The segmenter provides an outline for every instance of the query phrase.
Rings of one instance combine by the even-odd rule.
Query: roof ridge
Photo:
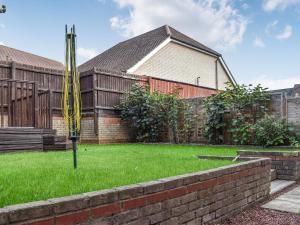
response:
[[[169,25],[165,25],[165,29],[168,36],[171,37],[172,35],[172,33],[170,29]]]

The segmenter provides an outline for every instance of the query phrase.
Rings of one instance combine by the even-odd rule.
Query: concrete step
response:
[[[275,180],[271,182],[271,188],[270,195],[275,194],[292,185],[295,184],[296,181],[280,180]]]
[[[300,196],[299,198],[300,192],[300,187],[298,186],[292,190],[279,196],[275,199],[269,202],[262,206],[264,208],[281,211],[293,213],[300,214]],[[285,224],[289,224],[288,222]],[[299,220],[298,223],[296,224],[299,224]]]
[[[271,169],[271,181],[273,181],[277,179],[277,174],[275,169]]]

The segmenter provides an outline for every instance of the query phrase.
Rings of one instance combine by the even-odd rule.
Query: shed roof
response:
[[[2,45],[0,45],[0,61],[13,61],[20,64],[23,64],[32,66],[45,68],[53,70],[64,70],[64,68],[63,64],[57,61],[53,60],[43,57],[26,52],[12,48]]]
[[[79,66],[79,71],[81,72],[93,69],[94,67],[112,71],[118,71],[125,72],[132,67],[152,51],[168,38],[170,38],[191,46],[214,55],[218,56],[222,55],[217,52],[200,43],[184,34],[169,26],[166,25],[150,31],[125,41],[121,42],[90,60],[83,64]]]

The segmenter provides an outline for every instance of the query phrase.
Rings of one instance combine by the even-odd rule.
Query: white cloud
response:
[[[77,54],[81,57],[85,59],[90,59],[98,55],[98,53],[95,49],[91,49],[79,47],[77,50]]]
[[[282,89],[286,88],[290,88],[294,86],[296,84],[300,84],[300,76],[287,78],[279,79],[272,78],[271,76],[263,75],[254,80],[249,81],[251,82],[245,82],[247,83],[255,85],[261,84],[262,86],[270,89],[271,90]]]
[[[265,29],[265,32],[268,34],[270,34],[274,32],[277,26],[277,24],[280,22],[277,20],[275,20],[270,23],[268,23]]]
[[[6,46],[6,44],[5,43],[0,41],[0,45],[2,45]]]
[[[256,37],[253,42],[253,46],[259,48],[265,48],[265,46],[266,46],[264,42],[261,38],[257,37]]]
[[[247,3],[243,3],[241,7],[245,10],[249,9],[250,7]]]
[[[233,47],[242,42],[244,34],[246,30],[248,22],[247,18],[241,14],[232,4],[232,1],[226,0],[201,0],[197,1],[191,0],[138,0],[115,0],[121,9],[129,9],[129,15],[126,17],[115,16],[110,19],[111,25],[112,28],[119,31],[124,37],[132,37],[160,26],[167,24],[187,34],[205,44],[221,49]]]
[[[264,0],[263,3],[263,9],[268,12],[270,12],[276,10],[283,10],[287,8],[288,7],[296,5],[300,3],[300,0]]]
[[[281,33],[276,36],[277,39],[282,40],[287,39],[291,37],[293,32],[293,27],[289,25],[286,25],[284,29]]]

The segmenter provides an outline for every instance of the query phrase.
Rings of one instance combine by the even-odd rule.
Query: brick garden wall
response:
[[[269,196],[270,186],[270,159],[257,159],[254,160],[211,170],[173,177],[161,179],[156,181],[133,185],[107,190],[99,191],[68,197],[53,199],[8,207],[0,209],[0,225],[16,224],[39,225],[71,225],[75,224],[104,225],[114,224],[141,225],[158,224],[156,225],[197,224],[217,223],[237,213],[244,208],[252,204],[265,199]]]
[[[68,132],[65,126],[64,122],[64,118],[61,116],[53,116],[52,121],[52,129],[56,130],[56,134],[62,136],[68,136]]]
[[[253,151],[241,150],[237,152],[239,153],[238,154],[243,157],[266,157],[271,159],[272,161],[272,169],[276,170],[276,175],[278,179],[289,180],[299,180],[300,178],[300,151],[288,151],[283,150],[282,152],[274,151],[276,152],[267,151],[269,152],[257,151]]]
[[[96,127],[95,128],[94,117],[83,117],[81,124],[82,128],[81,135],[80,139],[81,143],[94,143],[98,144],[117,143],[121,143],[130,142],[132,139],[130,130],[126,123],[122,121],[118,115],[111,115],[98,115]],[[94,133],[96,128],[97,134]]]

